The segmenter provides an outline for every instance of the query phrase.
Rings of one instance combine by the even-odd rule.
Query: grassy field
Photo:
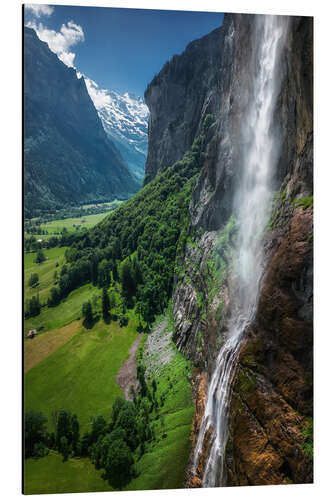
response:
[[[106,212],[98,214],[86,215],[81,217],[61,219],[52,221],[41,225],[42,229],[53,235],[58,234],[65,228],[69,232],[73,232],[77,231],[76,227],[88,229],[95,225],[111,213],[112,209],[110,212]],[[43,238],[43,236],[40,237]]]
[[[52,422],[51,409],[65,407],[78,413],[80,422],[84,423],[83,430],[89,426],[89,421],[84,415],[96,415],[100,413],[108,418],[114,398],[121,393],[113,378],[127,355],[129,347],[137,335],[133,328],[133,319],[127,328],[121,329],[112,324],[103,326],[102,322],[97,323],[92,330],[83,330],[57,351],[27,373],[26,380],[27,387],[33,389],[27,391],[27,406],[42,411]],[[162,370],[157,383],[157,396],[166,395],[165,404],[159,409],[159,417],[154,422],[155,440],[147,444],[146,453],[136,462],[137,477],[126,486],[125,490],[180,488],[184,486],[185,473],[190,447],[190,433],[194,410],[191,395],[191,388],[187,378],[191,369],[190,365],[174,346],[174,356]],[[64,463],[61,456],[52,451],[47,457],[38,460],[30,459],[25,462],[25,493],[55,493],[101,491],[108,491],[112,490],[109,484],[101,478],[101,471],[95,469],[88,459],[70,459]],[[45,379],[50,380],[46,387],[43,383]]]
[[[111,489],[107,481],[102,480],[100,471],[97,471],[89,459],[84,458],[80,459],[75,459],[71,458],[64,463],[60,454],[51,451],[48,456],[40,459],[29,459],[25,461],[24,488],[25,494],[40,494],[92,492],[107,491]]]
[[[25,376],[25,410],[41,411],[48,419],[51,428],[53,424],[52,413],[64,408],[77,414],[83,431],[89,429],[90,416],[101,414],[108,420],[114,399],[123,394],[114,379],[122,363],[127,359],[129,349],[138,334],[136,330],[138,323],[132,313],[128,326],[121,328],[117,322],[112,322],[108,325],[102,320],[98,321],[91,329],[81,328],[76,335],[54,352],[28,371]]]
[[[27,319],[24,323],[24,328],[25,334],[32,329],[37,329],[43,326],[42,333],[58,328],[82,317],[82,303],[91,299],[95,295],[101,295],[102,291],[89,283],[75,290],[69,294],[67,298],[56,307],[43,307],[40,314],[38,316]]]
[[[82,321],[74,321],[69,324],[60,328],[46,332],[42,335],[39,335],[32,339],[27,340],[24,345],[24,371],[26,372],[43,360],[45,358],[54,352],[76,334],[82,326]]]
[[[36,253],[24,253],[24,285],[25,299],[29,299],[38,292],[41,302],[45,302],[49,295],[50,290],[54,285],[54,273],[57,269],[59,275],[61,267],[65,262],[65,258],[64,256],[66,248],[64,247],[56,247],[48,250],[42,250],[47,260],[46,260],[40,264],[35,264]],[[30,276],[35,273],[37,273],[39,277],[39,285],[33,288],[28,287],[28,283]],[[58,267],[55,266],[58,262]]]
[[[109,420],[113,402],[122,392],[115,380],[118,371],[127,358],[132,344],[137,337],[138,319],[133,310],[126,313],[129,318],[129,324],[122,328],[114,320],[107,324],[101,319],[100,302],[102,291],[91,284],[87,284],[75,290],[55,308],[43,307],[40,315],[25,321],[25,331],[43,326],[42,335],[25,341],[25,410],[41,411],[47,418],[49,429],[54,430],[56,412],[63,408],[77,414],[80,424],[81,435],[89,429],[92,416],[102,415]],[[146,452],[136,463],[137,477],[127,485],[126,490],[180,488],[184,485],[185,472],[190,446],[190,430],[194,411],[188,377],[192,367],[173,345],[170,337],[169,347],[172,346],[172,356],[160,371],[157,381],[157,398],[165,397],[165,401],[153,423],[156,440],[146,444]],[[94,491],[107,491],[113,489],[101,477],[101,471],[97,471],[88,459],[71,459],[64,463],[58,453],[51,452],[48,456],[38,460],[30,459],[26,461],[25,493],[56,493]],[[41,302],[45,302],[54,283],[53,275],[56,268],[59,273],[64,261],[65,248],[55,248],[44,252],[49,259],[40,265],[34,263],[36,254],[25,254],[25,284],[33,272],[39,275],[39,291]],[[92,299],[97,320],[91,328],[85,328],[82,324],[82,303]],[[30,297],[38,291],[26,288],[26,297]],[[119,284],[114,291],[119,302]],[[168,332],[172,329],[169,310]]]

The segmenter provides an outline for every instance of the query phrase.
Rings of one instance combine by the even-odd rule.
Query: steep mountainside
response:
[[[115,198],[126,198],[134,193],[139,187],[138,182],[134,179],[113,143],[107,137],[97,113],[87,91],[84,79],[77,79],[75,70],[64,65],[55,54],[50,51],[47,45],[39,40],[34,30],[25,27],[24,32],[24,163],[25,171],[24,182],[26,215],[31,216],[63,205],[70,202],[105,201]]]
[[[110,99],[108,103],[97,109],[100,118],[107,134],[116,145],[123,158],[136,178],[141,182],[144,176],[146,159],[148,147],[148,127],[149,111],[142,98],[136,96],[132,94],[126,93],[122,96],[115,91],[109,90],[105,95]]]
[[[149,127],[149,146],[146,167],[145,184],[154,178],[158,172],[182,158],[183,154],[188,150],[199,133],[203,118],[207,114],[216,113],[220,105],[220,94],[216,91],[221,79],[221,29],[216,29],[211,34],[190,43],[182,55],[173,57],[171,61],[166,63],[161,71],[148,86],[144,96],[150,112]]]
[[[312,482],[311,434],[312,402],[312,154],[312,18],[290,18],[286,47],[282,54],[280,67],[281,87],[274,112],[276,135],[281,144],[274,183],[275,199],[264,242],[267,266],[262,283],[256,319],[245,335],[235,376],[231,402],[225,485]],[[225,342],[232,301],[231,290],[233,271],[231,266],[235,237],[232,200],[237,182],[241,156],[247,147],[239,133],[244,115],[242,94],[252,95],[251,80],[245,76],[250,72],[251,51],[248,42],[253,24],[253,16],[227,15],[222,29],[221,62],[222,66],[219,95],[221,106],[217,106],[218,136],[211,144],[197,184],[190,209],[191,217],[190,239],[183,257],[179,257],[179,270],[173,295],[173,307],[176,324],[175,340],[179,348],[196,363],[198,371],[195,383],[197,410],[192,439],[195,443],[203,413],[208,384],[220,346]],[[203,466],[208,449],[204,447],[199,465],[195,473],[189,473],[188,485],[195,486],[201,485]],[[167,144],[163,135],[153,141]],[[179,92],[174,94],[174,107],[178,101]],[[158,112],[150,108],[152,118]],[[170,77],[170,90],[174,80]]]

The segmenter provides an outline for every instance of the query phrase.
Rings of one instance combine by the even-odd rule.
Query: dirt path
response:
[[[142,335],[141,333],[133,343],[130,349],[129,353],[129,357],[123,364],[120,368],[116,377],[116,381],[122,390],[123,390],[126,401],[131,399],[130,393],[130,389],[133,384],[133,386],[135,391],[137,391],[139,384],[138,380],[136,378],[136,368],[137,370],[136,361],[136,352],[138,348]]]
[[[81,321],[75,321],[65,326],[39,335],[34,338],[25,340],[24,345],[24,371],[25,373],[45,358],[55,351],[76,334],[82,325]]]

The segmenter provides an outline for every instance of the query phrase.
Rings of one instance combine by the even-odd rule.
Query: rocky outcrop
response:
[[[61,207],[68,203],[107,201],[114,198],[126,198],[138,190],[139,184],[132,176],[116,148],[106,135],[88,92],[83,78],[78,79],[75,70],[64,65],[45,43],[40,40],[33,29],[24,27],[24,176],[25,210],[28,217]]]

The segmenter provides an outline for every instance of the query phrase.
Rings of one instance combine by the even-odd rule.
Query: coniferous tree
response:
[[[117,262],[115,259],[112,263],[112,272],[113,280],[115,281],[119,281],[118,266]]]
[[[97,285],[98,273],[98,261],[96,257],[94,256],[93,256],[90,262],[90,270],[91,280],[93,284],[93,285]]]
[[[99,287],[109,287],[111,281],[110,270],[110,266],[111,267],[109,263],[106,259],[104,259],[99,263],[98,268],[98,275],[97,282]]]
[[[36,295],[38,296],[33,296],[31,299],[26,301],[25,306],[25,316],[27,317],[31,317],[38,316],[40,313],[41,307],[39,299],[39,294]]]
[[[36,443],[44,443],[46,436],[46,424],[47,420],[43,414],[39,412],[30,411],[25,414],[24,419],[24,448],[25,458],[29,457],[34,456],[35,448]]]
[[[105,288],[103,288],[102,301],[102,310],[103,318],[105,319],[109,317],[110,309],[110,301],[107,289]]]
[[[73,414],[71,418],[71,422],[72,442],[72,448],[74,455],[78,455],[78,450],[80,435],[80,428],[78,419],[76,414]]]
[[[112,442],[108,450],[105,466],[106,474],[107,477],[111,486],[120,489],[130,481],[133,475],[133,466],[134,460],[130,449],[123,440],[117,440]]]
[[[58,413],[57,417],[56,430],[56,445],[59,451],[61,452],[61,438],[66,437],[68,445],[69,444],[70,444],[72,440],[71,417],[70,413],[66,410],[62,410]]]
[[[41,248],[39,249],[38,249],[36,257],[35,262],[39,264],[46,260],[46,258]]]
[[[70,449],[69,445],[68,440],[65,436],[62,436],[60,441],[59,450],[60,452],[63,456],[63,460],[64,462],[68,460]]]
[[[90,301],[86,301],[88,302],[83,303],[82,308],[82,313],[84,318],[88,323],[92,321],[93,319],[93,315],[91,302]]]
[[[29,287],[33,288],[33,287],[37,286],[39,282],[39,278],[37,273],[33,273],[35,274],[31,274],[31,275],[28,282]]]

